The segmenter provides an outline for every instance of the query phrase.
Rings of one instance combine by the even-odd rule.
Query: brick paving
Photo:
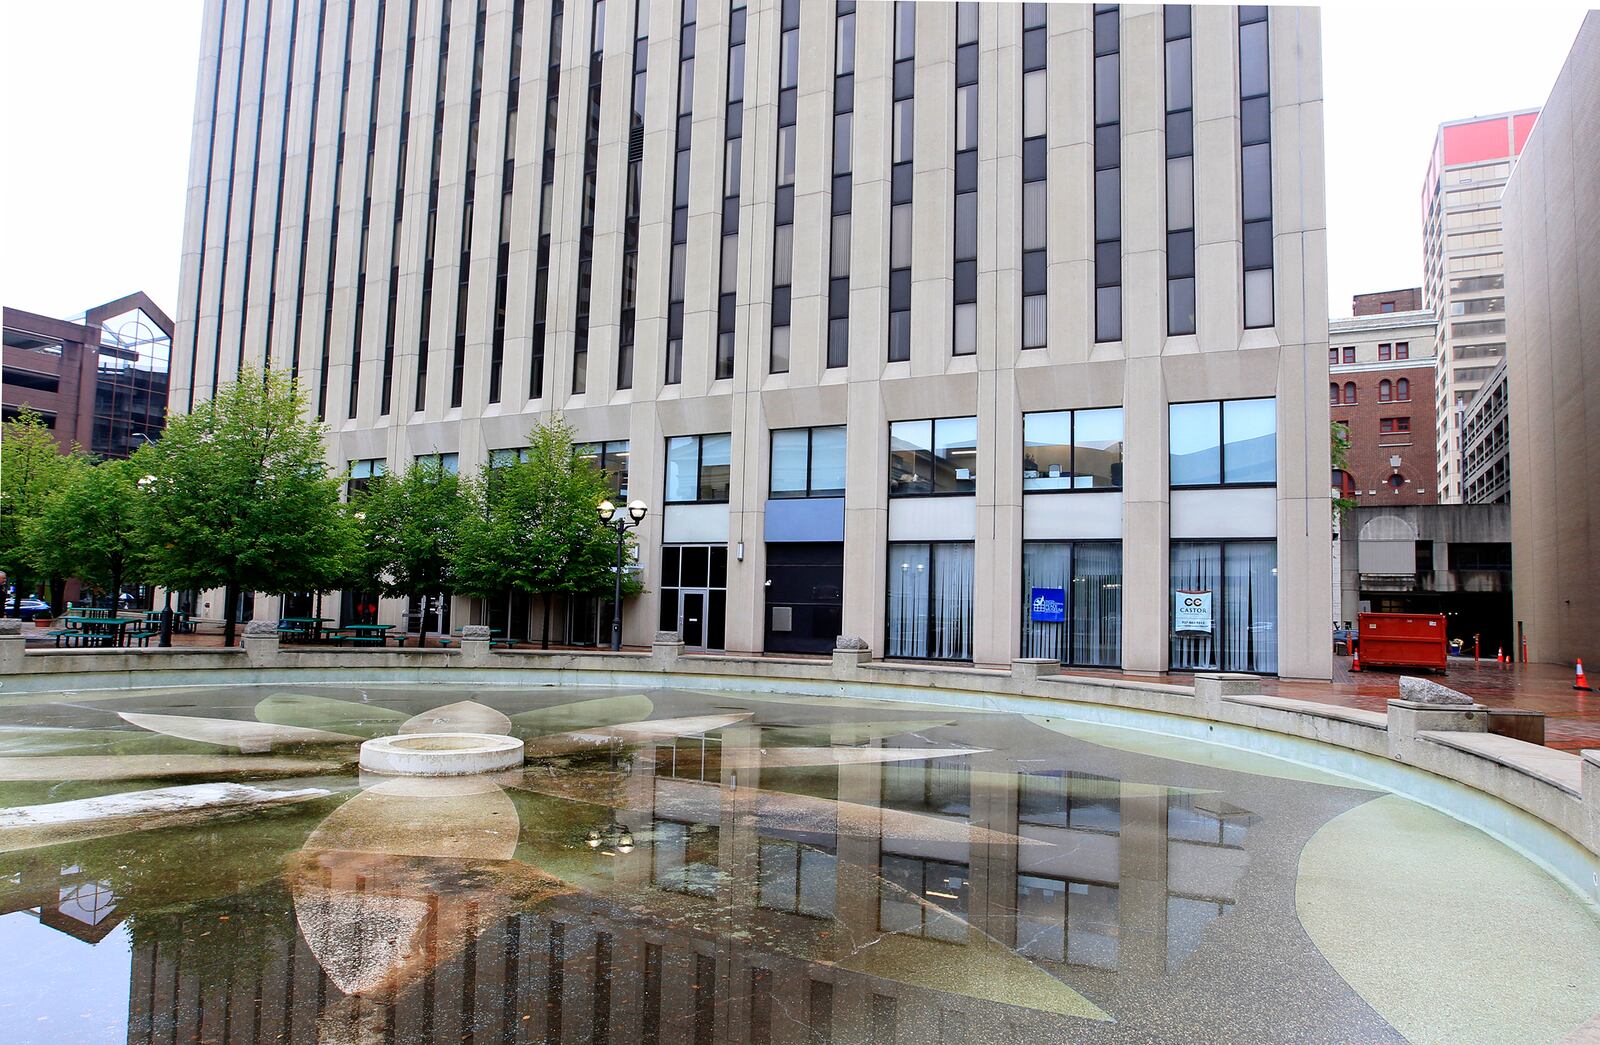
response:
[[[1491,659],[1478,662],[1453,658],[1446,676],[1426,675],[1493,708],[1509,708],[1542,712],[1546,717],[1546,746],[1569,751],[1600,747],[1600,692],[1574,691],[1572,668],[1545,664],[1499,664]],[[1377,711],[1385,710],[1385,701],[1398,695],[1398,672],[1383,670],[1349,671],[1349,658],[1336,657],[1333,683],[1268,681],[1263,690],[1279,695]],[[1600,685],[1600,679],[1591,676],[1590,685]]]

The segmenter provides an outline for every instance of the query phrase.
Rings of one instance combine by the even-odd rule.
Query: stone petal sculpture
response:
[[[333,793],[325,788],[274,790],[236,783],[208,783],[163,788],[0,810],[0,851],[11,851],[130,832],[159,829],[212,820],[219,816],[325,797]]]
[[[264,753],[276,747],[306,744],[333,744],[359,741],[360,737],[342,733],[293,726],[259,723],[250,721],[189,716],[119,712],[119,717],[130,724],[169,736],[237,748],[246,753]]]
[[[390,735],[400,730],[407,720],[406,714],[376,704],[291,692],[273,693],[255,706],[255,716],[258,721],[270,724],[319,729],[366,738]]]
[[[473,701],[461,701],[426,711],[407,720],[398,730],[402,734],[456,732],[510,735],[512,728],[511,720],[499,711]]]

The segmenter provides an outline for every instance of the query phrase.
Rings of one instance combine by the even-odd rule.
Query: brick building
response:
[[[1417,311],[1424,308],[1421,287],[1358,294],[1353,296],[1353,315],[1357,317],[1402,312]]]
[[[24,407],[40,414],[64,450],[76,444],[102,458],[125,458],[145,440],[158,437],[165,423],[172,320],[141,291],[90,309],[80,317],[62,320],[9,307],[4,308],[3,382],[0,386],[0,402],[5,420],[12,420]]]
[[[1413,307],[1405,311],[1382,311],[1387,303],[1416,305],[1420,300],[1420,289],[1356,295],[1353,301],[1357,316],[1329,321],[1329,406],[1331,420],[1346,426],[1351,446],[1345,471],[1333,475],[1333,487],[1361,504],[1437,504],[1434,375],[1435,323],[1432,312]]]

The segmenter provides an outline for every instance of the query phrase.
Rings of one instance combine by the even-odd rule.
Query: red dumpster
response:
[[[1357,625],[1358,639],[1362,667],[1429,668],[1444,672],[1448,671],[1448,645],[1445,616],[1438,614],[1377,613],[1359,613]]]

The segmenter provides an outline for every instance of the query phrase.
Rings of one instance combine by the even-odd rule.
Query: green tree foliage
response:
[[[341,478],[330,473],[324,458],[323,427],[309,418],[303,401],[283,374],[272,374],[259,381],[252,377],[221,389],[212,401],[198,403],[192,413],[171,419],[160,441],[143,447],[133,457],[142,473],[150,474],[140,531],[149,555],[148,579],[175,589],[225,587],[225,643],[233,645],[239,591],[257,591],[273,594],[331,590],[354,576],[361,565],[360,536],[356,521],[339,501]]]
[[[1330,422],[1330,457],[1332,470],[1347,471],[1349,450],[1351,445],[1347,426],[1338,422]],[[1336,523],[1344,514],[1356,508],[1356,500],[1337,495],[1333,500],[1333,511]]]
[[[403,474],[377,478],[352,506],[358,515],[363,535],[365,576],[375,580],[384,595],[425,599],[454,592],[456,585],[454,562],[458,535],[470,506],[457,475],[442,468],[436,459],[416,464]],[[426,640],[427,604],[424,600],[421,639]]]
[[[516,591],[541,596],[544,607],[542,645],[548,648],[552,599],[556,595],[578,597],[610,594],[613,590],[617,535],[598,520],[596,506],[613,495],[603,473],[574,453],[572,430],[561,418],[540,424],[530,434],[530,448],[524,461],[487,470],[483,476],[468,485],[471,508],[462,525],[454,563],[460,593],[495,599]],[[640,585],[630,577],[624,585],[624,594],[636,594]]]
[[[73,470],[25,527],[25,540],[31,562],[47,577],[77,577],[92,587],[108,592],[118,607],[124,580],[136,574],[144,545],[139,532],[142,503],[138,469],[133,461],[115,460]]]
[[[30,521],[41,513],[51,495],[63,488],[74,474],[86,466],[88,460],[75,446],[71,453],[63,453],[39,414],[24,407],[15,420],[6,422],[0,432],[0,569],[5,569],[15,586],[16,598],[11,611],[19,614],[20,598],[31,589],[28,581],[59,576],[37,566],[31,559],[26,532]]]

